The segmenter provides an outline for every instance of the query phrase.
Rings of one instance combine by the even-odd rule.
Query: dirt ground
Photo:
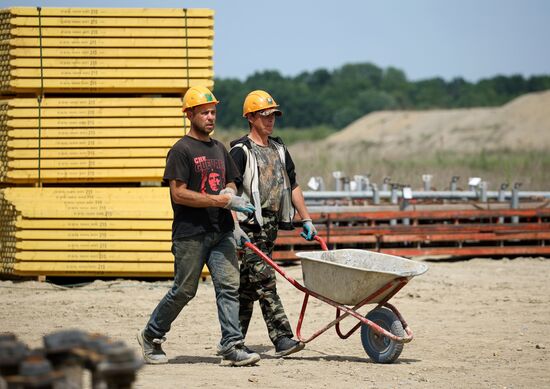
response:
[[[393,388],[397,387],[418,388],[535,388],[550,387],[550,342],[548,338],[550,319],[550,259],[520,258],[511,260],[474,259],[465,261],[429,262],[429,272],[415,278],[392,299],[414,331],[415,339],[405,347],[397,362],[390,365],[374,364],[362,349],[359,332],[342,341],[332,329],[307,345],[304,351],[288,359],[276,359],[258,308],[255,312],[247,340],[248,346],[258,351],[263,358],[257,366],[238,368],[222,366],[215,352],[219,334],[212,284],[207,280],[201,284],[196,297],[184,310],[173,326],[164,345],[171,361],[168,365],[146,366],[140,370],[134,388],[192,388],[205,387],[228,388]],[[131,345],[138,352],[135,334],[146,322],[150,313],[169,286],[169,282],[119,281],[96,281],[85,286],[65,290],[46,283],[0,281],[0,332],[11,331],[31,347],[41,347],[42,335],[61,329],[76,328],[91,332],[98,332]],[[302,334],[308,335],[333,319],[335,310],[326,304],[310,299]],[[282,278],[278,285],[288,315],[295,328],[303,295]],[[297,265],[285,267],[291,275],[301,280],[301,268]],[[349,329],[354,322],[348,318],[341,326]]]

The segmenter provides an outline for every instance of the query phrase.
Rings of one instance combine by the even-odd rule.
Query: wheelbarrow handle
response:
[[[248,242],[244,242],[243,246],[250,249],[264,261],[272,267],[282,276],[294,286],[298,289],[305,293],[309,294],[310,291],[289,275],[276,263],[267,255],[261,251],[258,247],[251,242],[247,241]],[[322,250],[327,251],[328,248],[324,239],[317,235],[313,238],[321,245]]]
[[[321,237],[319,235],[315,235],[314,237],[314,241],[315,240],[320,244],[323,251],[328,251],[328,247],[325,240]]]
[[[267,255],[260,250],[257,246],[247,240],[243,245],[243,246],[253,251],[257,255],[265,262],[269,264],[272,267],[288,281],[294,286],[300,290],[305,292],[305,288],[297,281],[289,275],[276,263]]]

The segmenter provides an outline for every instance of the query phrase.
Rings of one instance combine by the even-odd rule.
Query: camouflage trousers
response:
[[[289,321],[284,311],[282,303],[277,291],[275,270],[247,247],[241,254],[239,300],[240,304],[239,317],[243,337],[246,336],[253,311],[255,301],[258,300],[268,331],[268,335],[273,343],[282,336],[293,338],[293,333]],[[258,247],[262,252],[271,257],[278,231],[278,223],[275,216],[264,216],[264,226],[260,232],[252,232],[243,225],[243,230],[246,232],[252,243]]]

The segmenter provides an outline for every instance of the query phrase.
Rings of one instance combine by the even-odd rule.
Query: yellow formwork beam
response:
[[[181,104],[177,104],[172,107],[102,107],[88,106],[83,107],[55,106],[56,107],[45,106],[39,111],[38,107],[28,108],[17,108],[9,107],[6,112],[0,113],[0,117],[13,118],[36,118],[40,115],[43,119],[56,117],[67,118],[84,118],[86,119],[104,117],[118,118],[125,119],[131,117],[177,117],[184,118]]]
[[[153,137],[158,138],[183,136],[185,133],[183,128],[174,127],[148,128],[76,128],[57,129],[55,128],[44,128],[39,133],[38,129],[27,128],[18,130],[8,130],[7,135],[11,138],[35,138],[39,137],[43,139],[48,138],[123,138],[132,137],[149,138]]]
[[[117,158],[109,158],[107,159],[42,159],[40,162],[40,169],[91,169],[96,168],[100,169],[111,168],[115,168],[119,169],[126,168],[164,168],[166,162],[165,158],[137,158],[133,159]],[[38,169],[39,165],[38,160],[9,160],[6,165],[10,169]]]
[[[42,188],[20,187],[3,188],[0,192],[0,197],[11,203],[18,208],[33,208],[38,204],[55,204],[56,209],[85,206],[90,207],[96,206],[101,209],[110,208],[115,208],[120,211],[135,211],[138,217],[144,206],[154,207],[160,210],[169,210],[170,206],[169,197],[169,187],[119,188],[104,188],[98,187],[82,188]],[[31,218],[32,214],[22,214],[26,218]]]
[[[19,48],[26,47],[59,48],[142,48],[146,49],[151,48],[176,48],[180,49],[189,48],[207,48],[212,47],[214,41],[210,38],[195,38],[187,37],[182,39],[166,38],[64,38],[56,38],[42,37],[41,40],[38,36],[31,38],[11,38],[5,39],[0,33],[0,43],[4,42],[9,44],[10,46]]]
[[[148,187],[135,188],[117,187],[113,188],[109,187],[92,187],[88,188],[74,187],[59,187],[37,188],[15,187],[0,189],[0,195],[4,195],[7,199],[14,202],[21,198],[53,197],[61,199],[66,198],[91,199],[102,198],[115,199],[131,197],[137,200],[145,198],[157,199],[167,193],[168,188]]]
[[[132,210],[102,209],[92,206],[87,206],[77,207],[79,206],[66,207],[58,209],[50,209],[41,205],[29,205],[19,207],[21,211],[33,218],[40,219],[66,219],[70,218],[77,219],[153,219],[157,220],[162,219],[170,220],[174,217],[172,209],[152,209]]]
[[[209,68],[213,67],[213,60],[210,58],[111,58],[42,58],[42,62],[39,58],[4,58],[0,57],[0,66],[18,67],[51,68],[128,68],[177,68],[181,69],[192,68]]]
[[[196,8],[184,9],[186,8],[75,8],[53,7],[46,7],[41,9],[40,14],[45,17],[60,16],[67,18],[76,17],[80,18],[85,17],[91,17],[98,18],[107,17],[111,18],[118,17],[130,17],[143,18],[147,17],[164,18],[212,18],[214,15],[214,11],[210,9]],[[4,13],[9,15],[28,16],[38,16],[39,13],[36,7],[12,7],[4,9]]]
[[[191,86],[203,86],[209,88],[213,88],[213,81],[210,79],[189,79],[185,78],[171,79],[164,79],[160,78],[156,79],[85,79],[55,79],[49,78],[42,81],[39,79],[20,79],[10,80],[0,83],[1,88],[14,92],[22,92],[46,90],[50,93],[67,93],[69,90],[99,93],[100,92],[111,93],[115,92],[119,93],[134,92],[138,91],[142,93],[148,92],[153,93],[183,93]]]
[[[166,97],[133,97],[129,98],[119,97],[91,97],[84,97],[75,98],[67,97],[45,97],[41,102],[42,109],[74,109],[79,108],[86,109],[94,109],[105,108],[116,109],[138,107],[147,109],[151,109],[163,107],[176,107],[181,108],[182,104],[182,98]],[[38,102],[36,98],[12,98],[7,100],[0,100],[0,104],[5,104],[9,109],[30,108],[38,108]]]
[[[98,262],[20,262],[14,264],[13,270],[13,274],[18,275],[35,275],[45,274],[51,276],[115,276],[138,277],[173,277],[174,263],[154,263],[140,262],[136,263],[120,262],[106,262],[102,263]]]
[[[40,30],[35,27],[26,27],[4,28],[0,28],[0,34],[4,34],[16,37],[34,37],[38,36],[49,37],[68,37],[111,38],[115,37],[134,38],[167,38],[180,39],[188,37],[201,37],[212,38],[215,31],[211,28],[145,28],[95,28],[91,27],[85,28],[71,28],[45,27]]]
[[[111,148],[134,147],[138,148],[163,147],[170,147],[180,139],[179,137],[176,138],[109,138],[73,139],[69,138],[65,139],[42,139],[40,143],[40,147],[44,149],[53,148]],[[16,139],[7,141],[8,148],[19,149],[36,149],[39,147],[39,139]]]
[[[40,158],[49,158],[53,159],[70,158],[135,158],[158,157],[165,157],[170,149],[169,147],[163,147],[153,148],[149,147],[147,148],[137,148],[133,149],[127,148],[102,148],[72,149],[45,149],[40,151]],[[19,149],[15,150],[8,150],[7,157],[14,159],[33,159],[38,158],[39,154],[37,149]]]
[[[138,219],[141,214],[143,207],[153,207],[158,209],[159,211],[166,212],[171,210],[169,200],[153,199],[145,198],[141,199],[134,197],[129,198],[107,199],[103,199],[98,197],[81,200],[81,199],[62,198],[56,199],[38,195],[34,198],[27,198],[19,199],[14,202],[16,209],[26,213],[28,210],[33,212],[37,207],[37,202],[41,202],[42,205],[47,204],[52,204],[56,206],[58,211],[62,211],[74,209],[89,209],[110,210],[116,213],[120,213],[126,216],[120,218]],[[24,217],[29,218],[33,217],[32,213],[29,214],[23,213]],[[136,216],[125,217],[133,214]],[[168,191],[165,196],[168,198]]]
[[[91,230],[40,230],[27,229],[16,231],[14,235],[16,239],[25,240],[48,240],[55,241],[59,240],[68,241],[76,240],[97,241],[124,241],[128,242],[139,241],[171,241],[171,231],[129,231]]]
[[[161,181],[164,172],[164,168],[128,168],[124,169],[40,169],[40,179],[44,182],[52,183],[73,182],[130,182]],[[22,170],[9,171],[5,174],[7,182],[16,183],[32,183],[37,181],[39,177],[38,169]]]
[[[182,117],[122,117],[116,118],[88,117],[74,118],[70,117],[58,118],[43,118],[39,124],[38,115],[34,118],[11,119],[6,121],[5,125],[10,128],[14,129],[31,128],[29,129],[46,128],[98,128],[103,127],[114,128],[131,127],[129,128],[146,127],[158,128],[161,127],[182,127],[190,125],[188,121]]]
[[[106,78],[116,78],[120,79],[129,78],[164,78],[177,79],[188,78],[193,79],[212,78],[214,74],[212,69],[195,68],[185,69],[166,69],[162,68],[158,69],[136,68],[127,69],[117,68],[119,69],[105,68],[47,68],[43,69],[35,68],[17,68],[5,71],[12,78],[39,78],[43,77],[44,79],[53,78],[81,78],[85,79]]]
[[[147,252],[123,252],[119,251],[115,252],[95,251],[18,251],[14,256],[16,261],[35,262],[48,261],[71,262],[159,262],[173,263],[173,256],[169,251]]]
[[[154,191],[141,190],[141,188],[136,188],[135,193],[126,196],[124,192],[111,191],[111,197],[101,197],[101,193],[90,188],[82,192],[73,191],[66,194],[60,192],[44,191],[37,188],[6,188],[0,192],[3,205],[7,202],[12,204],[23,217],[33,219],[113,219],[117,220],[128,219],[138,220],[142,219],[171,220],[173,212],[169,201],[168,188],[158,188]]]
[[[0,49],[0,55],[9,55],[13,57],[38,57],[49,58],[53,57],[57,58],[61,57],[66,58],[130,58],[209,58],[213,56],[213,50],[209,48],[111,48],[47,48],[20,48]]]
[[[172,222],[168,220],[101,220],[57,219],[34,219],[22,218],[13,224],[21,229],[61,229],[65,228],[70,229],[78,229],[121,230],[130,230],[128,231],[139,230],[145,231],[152,230],[166,230],[171,231],[172,226]],[[165,195],[165,201],[169,201],[167,195]]]
[[[155,207],[159,209],[169,209],[169,187],[113,188],[92,187],[88,188],[67,188],[63,187],[57,188],[8,187],[0,190],[0,197],[11,203],[17,207],[29,207],[37,204],[53,203],[58,208],[77,205],[96,206],[105,208],[106,206],[113,207],[117,207],[121,210],[135,210],[137,215],[141,211],[144,205]],[[23,214],[27,218],[33,215]]]
[[[150,17],[119,17],[107,18],[77,17],[73,18],[61,17],[44,17],[39,19],[38,17],[17,16],[9,18],[9,25],[20,27],[38,27],[40,22],[43,27],[117,27],[160,28],[196,28],[213,27],[213,18],[172,18]]]
[[[171,242],[167,241],[82,241],[64,240],[60,241],[42,240],[28,240],[16,242],[16,249],[21,250],[33,250],[37,251],[44,250],[61,250],[104,251],[165,251],[170,252],[171,246]]]

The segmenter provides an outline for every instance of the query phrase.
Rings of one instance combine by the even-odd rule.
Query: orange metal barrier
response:
[[[429,257],[452,256],[550,256],[550,209],[546,203],[537,203],[530,208],[512,209],[443,209],[429,209],[405,211],[391,210],[364,212],[329,212],[313,213],[312,217],[319,233],[325,237],[330,248],[359,248],[408,257],[425,256]],[[276,244],[274,259],[281,261],[291,261],[296,259],[294,252],[315,249],[314,245],[304,240],[294,231],[280,231]],[[512,222],[512,218],[517,218],[517,222]]]

